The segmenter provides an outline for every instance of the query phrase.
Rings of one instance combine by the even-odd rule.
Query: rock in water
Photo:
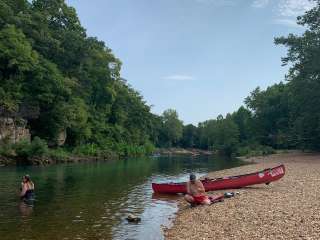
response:
[[[132,222],[137,223],[141,221],[141,218],[136,216],[132,214],[129,214],[127,218],[125,218],[129,221],[127,222]]]

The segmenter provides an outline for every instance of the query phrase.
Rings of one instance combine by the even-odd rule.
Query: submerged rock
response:
[[[129,214],[127,218],[126,218],[128,222],[132,222],[137,223],[141,221],[141,218],[136,216],[132,214]]]

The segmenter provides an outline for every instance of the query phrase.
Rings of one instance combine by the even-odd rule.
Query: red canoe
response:
[[[253,173],[242,175],[221,178],[213,179],[209,179],[201,180],[204,186],[206,191],[220,190],[225,189],[235,189],[257,184],[264,184],[262,183],[268,184],[279,179],[283,177],[285,173],[285,169],[284,165],[280,165],[274,168],[265,169],[261,171]],[[162,184],[152,183],[153,192],[157,193],[170,193],[174,194],[179,193],[186,193],[186,185],[185,181],[180,183],[160,183]]]

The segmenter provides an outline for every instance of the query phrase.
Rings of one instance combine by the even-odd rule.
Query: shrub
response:
[[[146,142],[144,146],[145,150],[145,154],[151,155],[150,154],[154,153],[155,149],[155,147],[149,140],[147,143]]]
[[[250,146],[239,147],[237,150],[237,155],[240,156],[252,157],[255,156],[267,155],[275,153],[275,151],[272,147],[268,146],[258,145],[248,145]]]
[[[48,146],[45,140],[40,139],[39,137],[35,137],[31,143],[29,152],[31,156],[35,156],[40,157],[44,156],[48,154]]]
[[[29,149],[30,151],[30,147],[31,143],[26,140],[23,140],[19,142],[14,145],[13,146],[14,149],[17,156],[23,158],[28,158],[30,154],[28,153],[30,153]]]
[[[99,149],[97,145],[95,144],[84,144],[86,145],[81,145],[74,148],[72,152],[74,154],[80,156],[98,156],[99,154]]]
[[[42,157],[48,154],[48,146],[46,142],[38,137],[35,137],[31,143],[25,140],[23,140],[14,145],[13,146],[14,149],[17,156],[18,157],[25,158],[27,159],[33,157]]]
[[[49,154],[48,154],[51,159],[62,162],[66,160],[67,160],[70,155],[71,154],[67,151],[61,148],[56,148],[58,149],[53,149],[49,151]]]
[[[11,144],[3,144],[1,145],[0,146],[0,156],[10,157],[14,156],[14,150]]]

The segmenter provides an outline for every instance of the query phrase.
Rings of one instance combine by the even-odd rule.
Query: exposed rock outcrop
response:
[[[21,118],[17,119],[12,118],[8,117],[0,117],[0,142],[12,143],[16,143],[24,139],[30,141],[31,137],[31,135],[29,131],[30,130],[26,128],[27,121]]]
[[[48,141],[48,146],[51,147],[63,146],[66,140],[67,136],[67,134],[66,129],[61,129],[63,130],[60,130],[56,138],[53,140]]]
[[[65,142],[67,137],[67,133],[65,129],[61,131],[60,132],[57,139],[57,145],[60,146],[64,145]]]

